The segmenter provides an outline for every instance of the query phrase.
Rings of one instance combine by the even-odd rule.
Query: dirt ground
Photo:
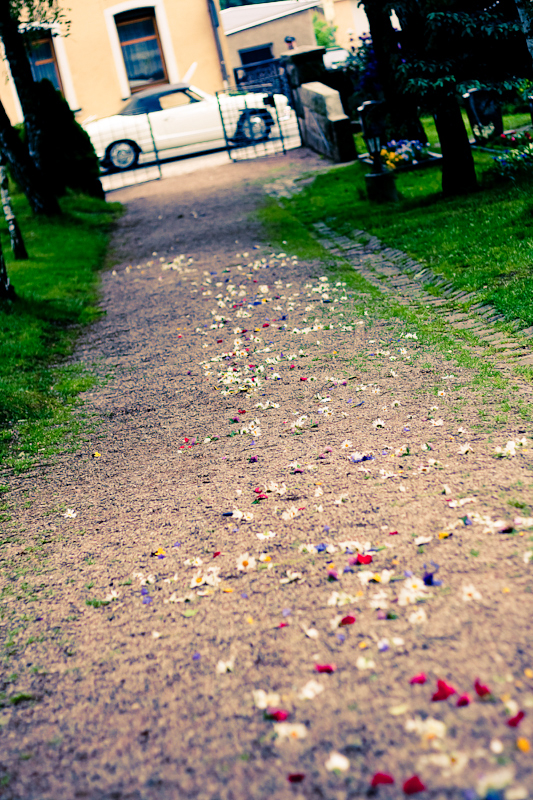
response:
[[[533,500],[531,422],[517,390],[483,395],[474,371],[459,366],[445,353],[421,345],[413,329],[367,315],[351,291],[329,279],[326,268],[274,250],[250,215],[264,195],[261,184],[322,166],[316,157],[302,150],[288,156],[224,167],[114,193],[127,207],[114,236],[115,266],[103,275],[103,318],[82,335],[75,358],[112,376],[84,398],[95,425],[81,451],[10,481],[11,521],[4,526],[1,746],[1,800],[174,800],[342,800],[368,797],[526,800],[533,796],[533,694],[531,541]]]

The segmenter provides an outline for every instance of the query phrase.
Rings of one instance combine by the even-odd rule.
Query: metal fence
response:
[[[212,129],[205,134],[205,142],[200,131],[192,147],[198,151],[190,154],[191,145],[164,147],[165,138],[158,133],[156,116],[151,113],[128,116],[118,116],[107,118],[104,132],[89,128],[92,142],[102,163],[101,179],[104,190],[108,191],[191,171],[199,166],[198,159],[208,152],[212,154],[211,163],[216,164],[285,152],[301,145],[296,115],[284,93],[272,92],[271,83],[228,90],[217,94],[218,109],[222,126],[214,139]],[[116,166],[113,168],[109,161],[111,148]]]
[[[289,82],[283,66],[279,58],[255,63],[234,68],[234,73],[235,85],[240,89],[258,86],[263,87],[263,91],[284,94],[291,98],[291,91]]]
[[[233,161],[249,159],[281,153],[302,146],[296,114],[290,104],[290,100],[285,93],[273,92],[271,82],[265,84],[251,84],[217,93],[221,117],[224,129],[229,156]],[[240,97],[239,104],[229,104],[227,98]]]
[[[109,118],[105,134],[91,133],[91,140],[98,156],[101,160],[105,157],[110,139],[123,147],[123,156],[127,155],[127,146],[131,148],[131,142],[138,143],[142,150],[142,154],[137,154],[132,165],[120,170],[111,168],[108,164],[102,164],[101,181],[105,192],[107,191],[162,178],[161,161],[164,157],[164,152],[157,147],[150,119],[150,113],[133,116],[118,116]]]

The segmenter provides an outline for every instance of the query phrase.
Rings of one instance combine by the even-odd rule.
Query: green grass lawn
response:
[[[12,261],[7,228],[3,219],[0,224],[0,236],[11,282],[17,293],[17,301],[0,305],[0,464],[20,470],[31,464],[37,455],[42,458],[64,446],[68,436],[78,425],[71,412],[80,391],[88,388],[95,379],[83,366],[66,365],[65,360],[71,353],[79,327],[98,316],[98,272],[104,261],[112,222],[120,206],[82,196],[70,195],[61,201],[63,217],[55,219],[33,218],[24,196],[15,195],[13,199],[15,212],[26,242],[29,261]]]
[[[355,229],[361,229],[379,237],[386,244],[401,249],[450,281],[459,289],[478,292],[481,299],[491,302],[509,320],[518,319],[525,326],[533,325],[533,198],[530,184],[495,183],[490,177],[491,154],[475,149],[474,157],[481,189],[472,195],[456,198],[443,198],[441,191],[441,173],[439,165],[417,171],[398,173],[396,179],[400,202],[396,204],[376,205],[367,201],[364,178],[370,167],[361,163],[339,168],[320,175],[300,193],[289,200],[282,201],[282,210],[270,203],[262,215],[273,239],[286,240],[291,233],[294,241],[309,256],[315,249],[306,231],[313,222],[323,220],[341,232],[348,234]],[[435,133],[429,119],[423,119],[431,143]],[[506,128],[518,123],[523,115],[506,119]]]

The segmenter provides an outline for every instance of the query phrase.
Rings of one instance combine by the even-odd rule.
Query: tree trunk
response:
[[[452,97],[446,97],[438,105],[435,115],[435,121],[443,158],[442,185],[443,194],[447,196],[467,193],[473,191],[477,188],[477,181],[472,153],[460,108],[456,99]]]
[[[42,167],[40,160],[39,133],[40,127],[38,116],[38,100],[35,83],[27,53],[23,35],[19,31],[19,20],[11,16],[10,2],[6,0],[0,0],[0,36],[4,45],[5,54],[7,59],[23,112],[29,153],[39,171]]]
[[[0,102],[0,150],[8,163],[14,179],[26,196],[34,213],[40,215],[54,216],[60,214],[61,210],[56,197],[45,190],[42,177],[35,166],[18,134],[12,126],[3,105]]]
[[[0,197],[6,221],[9,229],[12,250],[16,260],[23,260],[28,259],[28,255],[22,235],[12,208],[9,190],[9,178],[4,158],[0,159]]]
[[[27,141],[27,150],[33,163],[34,169],[30,169],[25,147],[19,148],[14,144],[3,143],[2,134],[6,129],[4,108],[0,113],[0,145],[10,165],[13,175],[26,195],[35,214],[56,215],[62,214],[55,194],[47,185],[41,159],[41,150],[40,143],[42,127],[39,116],[39,99],[28,56],[23,35],[19,31],[19,20],[11,15],[11,4],[6,0],[0,0],[0,35],[23,112]],[[25,156],[17,170],[14,161],[22,152]],[[20,174],[26,173],[25,178]]]
[[[368,19],[373,48],[376,56],[378,67],[378,75],[387,107],[388,125],[388,138],[417,140],[424,141],[426,136],[419,120],[417,104],[413,98],[405,95],[399,83],[397,76],[397,66],[401,59],[401,54],[397,33],[392,26],[390,15],[390,10],[384,0],[364,0],[363,5]]]
[[[525,37],[527,46],[532,60],[533,62],[533,8],[530,0],[515,0],[515,3]]]
[[[2,251],[0,246],[0,301],[7,300],[14,300],[16,296],[14,288],[10,283]]]

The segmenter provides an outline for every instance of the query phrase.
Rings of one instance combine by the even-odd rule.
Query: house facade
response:
[[[303,46],[312,46],[316,44],[312,17],[317,13],[323,14],[322,0],[280,0],[280,1],[228,8],[221,12],[221,19],[227,42],[232,66],[236,68],[277,58],[292,47]]]
[[[190,81],[209,93],[222,89],[231,72],[229,53],[220,21],[219,0],[65,0],[65,14],[70,22],[68,34],[59,25],[41,28],[31,33],[29,51],[35,79],[48,78],[61,91],[80,122],[113,114],[137,91],[160,84]],[[1,66],[5,74],[0,79],[0,97],[12,122],[21,122],[22,114],[15,88],[4,59]]]
[[[331,6],[331,23],[336,26],[336,41],[339,46],[348,49],[353,45],[357,48],[360,44],[359,37],[364,34],[369,34],[369,26],[367,17],[363,7],[359,5],[359,0],[330,0]],[[325,5],[326,19],[328,15],[328,6]]]

